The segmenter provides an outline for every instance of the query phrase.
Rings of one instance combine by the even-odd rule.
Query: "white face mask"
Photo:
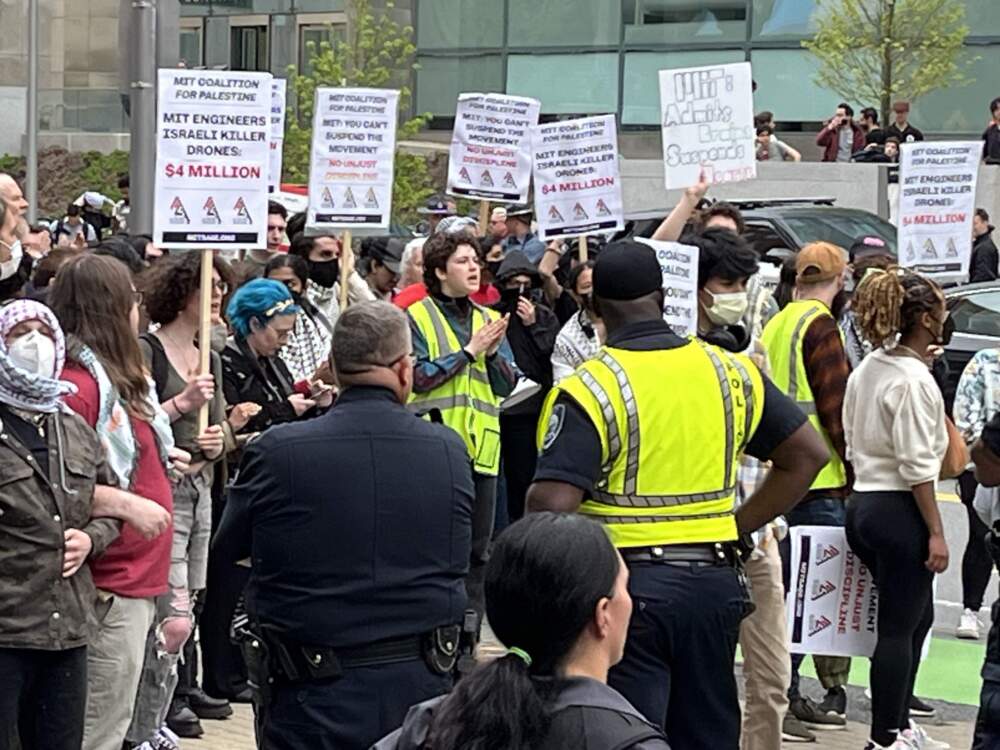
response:
[[[0,242],[8,247],[11,255],[9,260],[0,263],[0,280],[6,279],[12,277],[18,270],[20,266],[23,254],[22,244],[20,240],[16,240],[10,245]]]
[[[55,378],[56,350],[55,343],[47,336],[36,330],[18,338],[9,346],[8,355],[11,362],[18,368],[27,372],[49,378]]]
[[[706,315],[714,325],[733,325],[739,322],[748,306],[747,292],[719,293],[706,292],[712,297],[712,304],[705,307]]]

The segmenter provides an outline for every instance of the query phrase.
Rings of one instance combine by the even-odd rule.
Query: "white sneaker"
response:
[[[912,742],[914,747],[918,750],[950,750],[950,744],[935,740],[929,736],[925,729],[911,719],[910,722],[910,729],[900,732],[901,736],[907,737]]]
[[[890,746],[882,746],[871,740],[867,743],[864,750],[920,750],[910,737],[906,737],[901,734],[897,738]]]
[[[956,638],[965,639],[978,640],[980,637],[980,631],[981,625],[977,613],[969,609],[965,609],[961,615],[960,622],[956,630]]]

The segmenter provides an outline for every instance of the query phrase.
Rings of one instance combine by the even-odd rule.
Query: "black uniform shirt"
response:
[[[584,410],[568,395],[560,394],[554,407],[543,448],[539,456],[534,481],[558,481],[571,484],[589,493],[601,476],[601,448],[600,437]],[[806,415],[765,376],[764,381],[764,405],[757,429],[746,447],[745,453],[761,460],[767,460],[774,449],[807,421]],[[634,351],[646,351],[677,348],[687,342],[675,334],[663,320],[655,320],[626,325],[609,336],[606,344],[611,347]]]
[[[424,633],[442,625],[461,622],[466,605],[464,582],[470,556],[473,479],[464,443],[454,430],[413,417],[386,388],[350,387],[327,414],[313,420],[273,427],[247,446],[212,548],[223,559],[235,562],[250,556],[253,568],[247,591],[247,607],[253,621],[276,628],[288,641],[315,646],[347,647]]]
[[[921,131],[914,127],[909,122],[902,131],[893,121],[886,130],[886,137],[893,136],[898,138],[901,143],[920,141],[924,141],[924,136]]]

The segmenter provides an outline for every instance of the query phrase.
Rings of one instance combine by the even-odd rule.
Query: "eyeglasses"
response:
[[[224,296],[229,292],[229,287],[228,283],[222,280],[217,281],[213,280],[213,288],[218,291]]]

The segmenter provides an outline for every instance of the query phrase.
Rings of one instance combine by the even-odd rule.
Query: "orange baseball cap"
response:
[[[834,244],[826,242],[814,242],[806,245],[800,250],[796,258],[796,278],[798,282],[814,283],[832,280],[843,273],[847,264],[844,250]]]

